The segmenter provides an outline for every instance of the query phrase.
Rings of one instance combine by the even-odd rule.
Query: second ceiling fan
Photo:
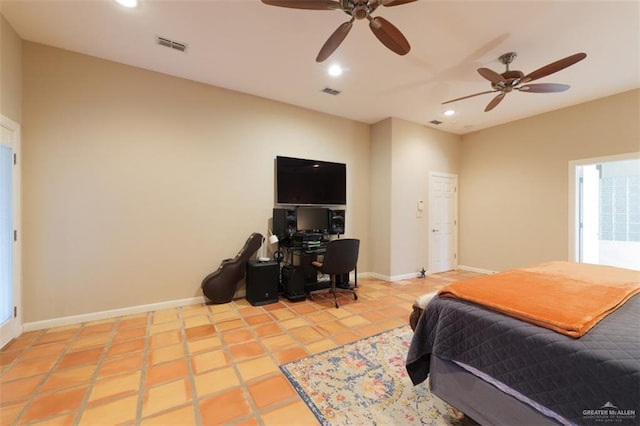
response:
[[[514,90],[527,93],[547,93],[562,92],[567,90],[571,87],[565,84],[549,83],[528,84],[532,81],[542,78],[566,68],[586,58],[586,53],[581,52],[561,59],[546,65],[526,75],[521,71],[508,69],[510,64],[518,56],[515,52],[509,52],[499,56],[499,61],[506,66],[506,71],[502,73],[497,72],[487,68],[481,68],[477,69],[479,74],[491,83],[492,90],[482,92],[469,95],[443,102],[442,104],[446,104],[481,95],[498,92],[498,94],[489,102],[484,111],[486,112],[490,111],[494,108],[503,100],[506,95]]]
[[[313,10],[341,10],[352,18],[350,20],[340,25],[331,35],[322,47],[316,58],[317,63],[327,59],[340,45],[351,30],[354,20],[368,19],[371,31],[387,48],[400,55],[406,55],[410,50],[409,42],[397,28],[384,18],[370,16],[380,5],[387,6],[395,6],[417,1],[415,0],[262,0],[263,4],[282,7]]]

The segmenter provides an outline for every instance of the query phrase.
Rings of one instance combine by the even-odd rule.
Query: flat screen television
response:
[[[346,205],[346,164],[305,159],[277,156],[276,161],[276,204],[307,205]]]

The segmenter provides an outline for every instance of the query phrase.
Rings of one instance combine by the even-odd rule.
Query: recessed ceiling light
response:
[[[448,117],[455,115],[456,112],[453,110],[448,110],[444,111],[443,115],[447,116]]]
[[[334,76],[334,77],[337,76],[341,75],[343,71],[341,67],[338,65],[332,65],[328,70],[329,75]]]
[[[129,8],[134,8],[138,6],[138,0],[115,0],[116,2],[122,6]]]

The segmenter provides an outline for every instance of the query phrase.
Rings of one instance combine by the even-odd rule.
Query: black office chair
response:
[[[316,267],[319,272],[330,275],[331,283],[331,291],[334,295],[335,307],[339,308],[336,292],[337,289],[353,292],[354,300],[358,298],[356,293],[357,283],[357,264],[360,240],[356,239],[337,239],[329,242],[326,247],[326,251],[322,262],[315,261],[311,264]],[[336,287],[336,275],[348,275],[351,271],[355,271],[355,285],[346,287]]]

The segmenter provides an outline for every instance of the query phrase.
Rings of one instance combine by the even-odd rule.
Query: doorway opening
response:
[[[627,155],[583,160],[570,163],[570,171],[573,176],[572,181],[573,194],[570,203],[573,207],[572,222],[570,226],[574,234],[570,259],[578,262],[607,265],[640,270],[640,157],[635,153]]]

